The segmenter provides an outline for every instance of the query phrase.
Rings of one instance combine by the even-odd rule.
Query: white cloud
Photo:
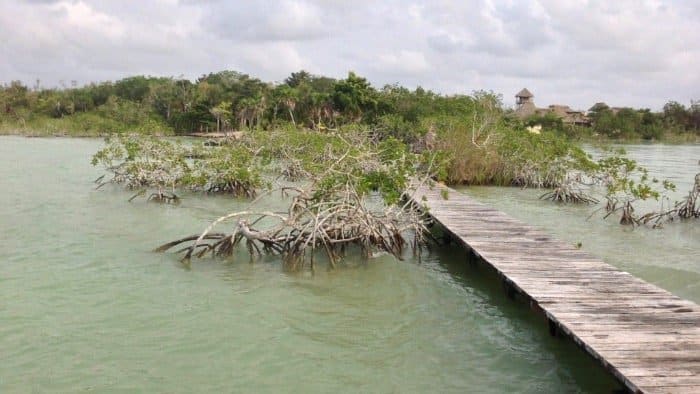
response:
[[[288,43],[278,42],[280,43],[262,43],[244,44],[237,46],[235,51],[229,55],[231,59],[236,59],[248,70],[254,75],[260,75],[281,76],[273,79],[280,80],[291,72],[290,70],[313,69],[313,66],[305,57],[301,56],[294,46]]]
[[[101,12],[95,10],[85,3],[81,1],[74,2],[70,1],[63,1],[51,6],[52,10],[58,11],[65,20],[67,26],[77,30],[82,34],[95,34],[102,35],[110,39],[117,39],[121,37],[125,34],[126,28],[122,22],[116,18]]]
[[[320,7],[304,1],[295,0],[271,1],[267,0],[252,2],[217,2],[210,4],[203,22],[211,32],[223,38],[236,41],[242,39],[253,41],[298,41],[311,40],[322,37],[327,33],[328,26],[324,24]]]
[[[119,78],[135,74],[184,76],[192,78],[211,71],[234,69],[268,80],[278,81],[300,68],[335,77],[344,77],[349,69],[369,78],[376,86],[396,82],[412,87],[419,85],[446,93],[467,93],[479,89],[490,89],[503,94],[509,104],[514,93],[524,86],[534,91],[538,105],[560,102],[587,109],[595,101],[605,100],[611,104],[659,108],[668,100],[687,101],[700,98],[700,40],[694,39],[700,29],[700,3],[694,0],[663,2],[652,0],[587,1],[541,0],[487,0],[459,1],[439,0],[385,1],[295,0],[227,1],[161,0],[142,2],[67,0],[36,0],[23,2],[0,0],[0,83],[19,78],[30,84],[39,77],[46,86],[72,80],[83,82]]]
[[[377,60],[373,65],[377,70],[386,73],[395,74],[398,76],[405,74],[412,75],[423,73],[429,70],[430,66],[425,56],[422,52],[403,50],[393,53],[379,54]]]

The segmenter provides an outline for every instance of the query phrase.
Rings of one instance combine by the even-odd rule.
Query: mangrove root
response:
[[[251,257],[263,255],[281,255],[285,269],[298,270],[308,265],[313,270],[316,251],[320,251],[327,256],[331,267],[335,267],[348,248],[353,247],[359,248],[364,258],[369,258],[379,252],[386,252],[401,260],[407,244],[416,249],[424,242],[427,231],[424,220],[425,216],[410,204],[388,207],[381,211],[372,210],[356,191],[349,187],[342,191],[322,199],[311,198],[301,190],[294,191],[287,213],[240,211],[216,219],[201,235],[187,237],[160,246],[156,251],[162,252],[183,243],[192,242],[178,251],[184,253],[183,262],[188,264],[193,256],[200,258],[206,255],[230,257],[237,246],[244,245]],[[210,232],[217,224],[233,218],[238,219],[231,232],[214,234]]]
[[[180,204],[180,198],[173,193],[167,192],[157,192],[152,194],[148,197],[147,201],[152,202],[164,203],[169,204]]]
[[[541,195],[539,198],[549,200],[556,202],[565,203],[588,204],[597,204],[599,201],[593,197],[588,195],[576,187],[568,183],[564,183]]]

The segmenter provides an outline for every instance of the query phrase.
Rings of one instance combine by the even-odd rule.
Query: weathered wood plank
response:
[[[562,332],[568,335],[612,373],[633,392],[666,393],[700,393],[700,306],[637,278],[539,230],[449,188],[447,201],[442,196],[441,187],[421,187],[414,193],[413,200],[424,207],[436,222],[442,225],[453,238],[493,267],[510,287],[525,295],[536,308]]]
[[[666,350],[683,351],[687,350],[700,351],[700,342],[690,342],[685,338],[679,340],[669,341],[659,341],[652,337],[647,337],[646,341],[635,341],[625,340],[625,342],[620,341],[604,343],[595,343],[595,348],[600,351],[611,350],[615,350],[620,348],[620,344],[625,344],[624,349],[631,350],[641,350],[662,351]],[[700,364],[696,367],[700,370]]]
[[[635,308],[631,309],[624,305],[616,303],[611,303],[607,306],[601,305],[597,305],[593,306],[585,304],[549,304],[548,310],[558,314],[565,313],[614,313],[619,315],[632,314],[657,314],[672,313],[676,314],[691,313],[700,313],[700,309],[697,305],[689,303],[681,305],[675,304],[667,304],[663,305],[654,303],[647,305],[635,304]]]

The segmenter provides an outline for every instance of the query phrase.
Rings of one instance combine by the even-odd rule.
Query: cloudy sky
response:
[[[60,81],[81,83],[116,79],[135,74],[195,78],[207,72],[228,69],[241,71],[268,81],[281,81],[290,73],[301,69],[342,79],[352,69],[378,86],[396,82],[409,87],[421,86],[447,94],[486,89],[503,94],[505,104],[512,104],[514,93],[526,86],[534,93],[537,105],[561,103],[585,110],[598,100],[612,105],[660,108],[670,99],[688,104],[691,99],[700,99],[700,1],[617,0],[613,1],[519,0],[418,0],[414,1],[326,0],[229,1],[205,0],[79,0],[0,0],[0,84],[18,79],[33,85],[38,78],[43,86],[57,86]]]

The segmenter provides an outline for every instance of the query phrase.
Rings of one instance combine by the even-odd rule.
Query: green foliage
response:
[[[372,119],[375,114],[378,103],[376,90],[370,84],[366,79],[358,76],[353,72],[349,72],[348,77],[344,80],[338,81],[335,85],[333,95],[333,102],[335,106],[340,112],[344,114],[348,121],[355,122]]]
[[[619,152],[616,154],[602,159],[598,161],[596,170],[603,175],[608,198],[616,201],[621,200],[629,201],[653,199],[658,200],[661,196],[663,192],[675,190],[675,185],[667,180],[661,182],[655,178],[650,178],[647,169],[641,166],[635,161],[624,156]]]
[[[415,143],[425,134],[425,130],[420,123],[408,121],[401,115],[393,113],[390,113],[379,116],[376,121],[375,128],[382,137],[394,137],[410,143]]]
[[[174,190],[180,188],[216,193],[228,193],[238,196],[243,195],[253,197],[258,189],[266,186],[262,179],[263,167],[259,158],[244,146],[226,144],[221,146],[211,147],[202,145],[186,146],[177,142],[145,135],[129,134],[127,135],[113,135],[106,139],[106,146],[93,155],[92,164],[104,167],[113,177],[107,181],[122,184],[131,189],[146,188],[157,188],[160,194],[165,187]]]
[[[664,105],[663,110],[663,117],[666,122],[671,125],[678,126],[683,126],[688,123],[689,113],[685,106],[675,101],[670,101]]]
[[[300,70],[299,72],[292,72],[290,76],[285,79],[284,83],[288,86],[292,88],[296,88],[309,83],[313,77],[310,73],[304,70]]]
[[[328,134],[294,129],[287,131],[254,133],[241,141],[228,141],[215,146],[196,145],[186,146],[168,140],[138,135],[115,135],[107,139],[107,145],[93,156],[92,164],[102,166],[114,176],[108,181],[125,184],[129,188],[187,188],[192,190],[252,197],[260,190],[271,186],[271,177],[276,178],[281,175],[296,181],[302,180],[314,184],[314,198],[320,200],[350,186],[362,197],[374,192],[379,193],[387,204],[397,203],[418,168],[418,157],[410,152],[405,144],[392,138],[376,142],[366,131]]]
[[[700,135],[700,109],[691,102],[691,107],[687,108],[678,102],[670,101],[664,107],[662,113],[654,113],[648,109],[616,108],[611,108],[600,103],[591,108],[589,115],[593,124],[593,130],[600,135],[615,139],[633,139],[638,138],[649,140],[669,139],[674,135]]]
[[[524,121],[527,126],[541,126],[544,130],[558,132],[563,133],[565,129],[562,118],[558,116],[552,112],[547,112],[543,115],[533,115],[529,117]]]
[[[428,129],[436,132],[435,150],[442,153],[438,179],[451,183],[514,185],[524,186],[547,187],[561,184],[571,171],[589,171],[593,165],[589,157],[560,131],[546,128],[535,133],[527,130],[524,125],[511,121],[506,117],[498,96],[487,92],[477,92],[468,100],[460,98],[461,113],[427,118]],[[541,118],[533,118],[529,124],[540,124]],[[551,125],[559,122],[552,121]]]
[[[232,144],[211,147],[197,146],[193,151],[195,158],[183,180],[183,184],[194,190],[203,191],[211,193],[228,193],[237,196],[243,196],[254,197],[258,190],[270,186],[263,179],[264,165],[260,158],[244,146]]]
[[[488,114],[498,107],[502,121],[516,128],[518,123],[504,118],[499,97],[491,92],[475,92],[470,95],[441,95],[419,87],[412,91],[398,85],[387,85],[377,90],[363,77],[351,72],[341,80],[315,75],[303,70],[293,73],[280,84],[267,83],[243,73],[226,70],[204,75],[194,81],[172,78],[133,76],[114,82],[95,83],[80,87],[74,85],[58,89],[30,89],[17,80],[0,88],[0,130],[40,134],[98,135],[136,130],[162,134],[173,133],[177,134],[236,129],[275,129],[289,123],[296,127],[308,128],[319,131],[334,130],[355,124],[362,124],[376,131],[382,139],[391,136],[410,144],[417,143],[426,135],[434,119],[453,117],[469,122],[466,118],[473,116],[475,107],[482,107],[476,114]],[[600,136],[618,139],[642,138],[654,140],[682,136],[681,140],[693,140],[700,132],[700,105],[692,101],[689,107],[670,101],[659,114],[647,110],[615,109],[599,104],[591,108],[592,130]],[[527,119],[526,125],[542,125],[544,129],[576,138],[589,133],[587,129],[566,126],[553,114]],[[80,114],[98,114],[103,120],[87,116],[74,120]]]
[[[114,85],[114,94],[120,98],[131,101],[140,102],[149,94],[151,81],[147,77],[141,76],[134,76],[117,81]]]
[[[437,179],[451,184],[460,183],[473,184],[502,183],[499,177],[501,163],[498,156],[494,150],[496,139],[489,139],[488,145],[478,145],[472,141],[472,127],[478,127],[472,121],[473,117],[440,116],[435,118],[431,118],[430,127],[436,134],[436,140],[435,149],[441,153],[442,167],[439,172],[442,176]],[[493,131],[490,135],[494,137],[500,134],[500,131]]]
[[[150,187],[157,188],[160,192],[165,188],[174,189],[182,184],[182,180],[190,170],[186,160],[186,151],[181,144],[154,137],[131,134],[132,135],[114,135],[106,139],[106,146],[93,155],[91,163],[95,165],[100,165],[113,174],[111,181],[122,184],[131,189]]]
[[[605,196],[607,203],[605,208],[608,212],[607,216],[617,212],[621,213],[620,223],[628,225],[639,224],[648,220],[654,213],[650,213],[642,216],[635,213],[634,203],[651,199],[658,200],[669,191],[675,191],[675,185],[667,180],[659,181],[658,179],[649,177],[648,170],[641,166],[635,161],[624,156],[624,150],[612,150],[609,155],[597,161],[594,171],[595,177],[605,186],[606,192]]]
[[[357,131],[351,130],[328,134],[296,129],[280,132],[259,132],[247,139],[248,149],[255,151],[262,157],[267,159],[275,173],[281,174],[292,180],[306,179],[314,183],[315,198],[321,198],[349,185],[361,195],[378,192],[387,203],[395,203],[406,188],[408,182],[416,170],[419,159],[417,155],[410,152],[405,144],[394,138],[376,141],[365,131]]]
[[[440,190],[440,194],[441,196],[444,200],[448,200],[449,198],[449,192],[447,188],[444,188]]]

